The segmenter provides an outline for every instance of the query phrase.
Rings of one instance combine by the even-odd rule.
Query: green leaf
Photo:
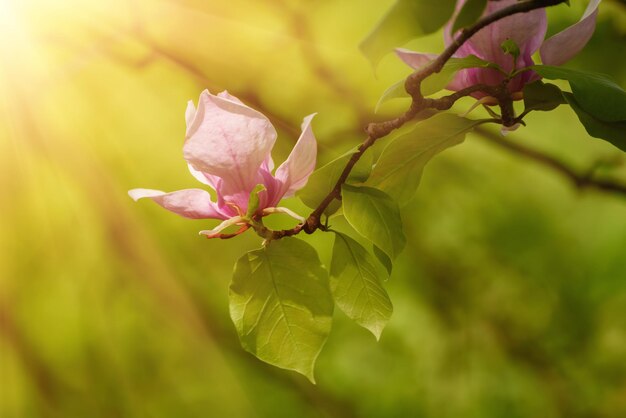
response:
[[[574,95],[570,93],[564,93],[565,98],[577,115],[589,135],[593,137],[606,140],[621,150],[626,152],[626,121],[610,122],[604,121],[597,118],[583,109],[578,103]]]
[[[537,65],[532,67],[533,70],[543,77],[549,79],[559,79],[568,80],[574,96],[579,107],[587,113],[591,115],[596,119],[608,122],[613,122],[626,121],[626,92],[608,76],[603,74],[581,71],[560,67]]]
[[[485,10],[487,5],[487,0],[467,0],[460,10],[458,15],[455,21],[453,26],[452,33],[456,33],[459,29],[464,28],[473,24],[479,19]]]
[[[249,198],[249,202],[247,211],[246,216],[249,220],[252,218],[258,209],[260,203],[258,193],[267,189],[265,187],[263,184],[257,184],[253,189],[250,194]]]
[[[343,184],[342,191],[343,214],[351,226],[360,234],[377,246],[393,260],[402,250],[406,242],[402,227],[402,222],[397,204],[385,193],[377,189],[369,187],[361,187]]]
[[[406,134],[398,137],[391,141],[384,150],[365,185],[382,190],[402,205],[407,203],[414,195],[419,185],[423,170],[427,162],[440,152],[464,141],[465,134],[484,121],[466,119],[449,113],[439,113],[431,118],[416,124],[413,130]]]
[[[391,259],[378,247],[375,245],[373,245],[373,252],[376,257],[379,261],[385,268],[388,274],[391,275],[393,266]]]
[[[505,54],[510,55],[515,59],[516,61],[520,54],[520,50],[519,47],[515,41],[509,38],[508,38],[500,45],[502,50]]]
[[[492,68],[504,72],[497,64],[491,63],[472,55],[461,58],[451,58],[444,66],[440,72],[431,75],[421,82],[421,92],[423,96],[428,96],[438,92],[445,88],[452,80],[455,74],[461,70],[471,68]],[[402,79],[391,86],[385,91],[376,104],[375,112],[377,112],[381,105],[390,100],[396,98],[405,98],[410,97],[404,87],[405,79]]]
[[[397,0],[387,13],[360,45],[361,50],[375,67],[381,58],[393,49],[402,45],[412,39],[434,32],[444,25],[451,16],[457,0]]]
[[[336,304],[347,316],[363,327],[369,330],[378,340],[393,311],[391,301],[378,276],[374,260],[365,248],[348,236],[335,231],[335,237],[330,272],[330,286]]]
[[[562,104],[566,104],[567,102],[563,96],[563,93],[556,85],[539,81],[535,81],[535,82],[528,84],[524,87],[523,94],[524,98],[525,112],[531,111],[550,111]]]
[[[388,87],[379,99],[376,104],[374,112],[378,113],[380,106],[386,102],[395,98],[406,98],[410,97],[406,91],[404,86],[406,81],[407,80],[403,79]]]
[[[317,207],[333,188],[350,158],[358,150],[354,148],[315,171],[310,177],[305,187],[295,194],[309,207],[313,208]],[[348,178],[348,182],[355,183],[360,183],[366,181],[370,173],[373,163],[373,158],[372,153],[365,153],[354,166]],[[341,207],[341,203],[335,200],[327,208],[323,213],[329,217]]]
[[[333,302],[329,287],[328,276],[320,261],[315,249],[303,241],[296,238],[284,238],[273,242],[264,248],[249,252],[240,258],[236,264],[230,288],[230,313],[237,330],[243,348],[265,362],[285,369],[294,370],[304,375],[314,382],[313,370],[315,361],[323,346],[331,329]]]

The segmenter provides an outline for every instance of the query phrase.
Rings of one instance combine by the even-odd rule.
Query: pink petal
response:
[[[236,97],[232,95],[226,90],[223,91],[217,94],[217,98],[218,97],[237,103],[245,106],[243,102],[239,99]]]
[[[482,29],[477,33],[457,51],[457,56],[461,57],[473,54],[487,61],[498,64],[508,71],[513,70],[513,57],[503,53],[500,46],[505,40],[510,39],[514,41],[520,49],[521,55],[531,56],[539,47],[544,39],[547,27],[547,19],[545,9],[537,9],[526,13],[519,13],[500,20]],[[489,1],[484,15],[490,14],[505,7],[515,4],[516,0]],[[446,44],[450,43],[451,37],[449,32],[453,23],[449,23],[446,29]]]
[[[188,169],[194,178],[200,182],[211,187],[215,190],[214,182],[211,180],[215,177],[213,176],[208,176],[204,173],[198,170],[194,169],[191,165],[192,164],[188,164]]]
[[[197,110],[192,121],[187,130],[186,142],[183,148],[185,158],[196,170],[219,177],[223,180],[225,187],[231,191],[249,192],[255,185],[258,169],[268,157],[276,139],[276,131],[267,118],[257,111],[243,104],[225,91],[216,96],[205,90],[200,97]]]
[[[268,155],[265,161],[263,162],[262,167],[271,172],[274,168],[274,162],[271,156],[272,155]]]
[[[233,196],[229,195],[227,190],[225,190],[222,179],[216,176],[212,175],[196,170],[188,163],[188,168],[193,177],[199,181],[215,190],[217,195],[217,205],[220,212],[226,216],[234,216],[238,213],[236,209],[227,203],[225,199],[228,199],[228,202],[237,205],[240,203],[241,199],[237,196]],[[244,207],[244,212],[247,205],[247,200]],[[235,195],[238,191],[234,191]],[[245,197],[245,192],[243,194]]]
[[[546,40],[541,47],[540,53],[543,64],[556,66],[561,65],[568,61],[581,51],[591,37],[595,29],[596,21],[596,17],[598,13],[598,7],[601,0],[591,0],[587,8],[580,21]]]
[[[457,91],[469,87],[472,83],[468,79],[468,74],[469,69],[461,70],[456,73],[453,78],[450,82],[445,88],[452,91]]]
[[[259,200],[260,198],[259,208],[261,209],[269,207],[276,206],[282,198],[284,194],[284,190],[282,181],[274,177],[271,172],[266,167],[262,167],[259,171],[259,184],[263,184],[266,190],[259,193]]]
[[[196,189],[188,189],[167,193],[162,191],[150,189],[133,189],[128,192],[129,196],[136,201],[142,198],[149,198],[166,209],[185,217],[193,219],[203,219],[207,218],[218,219],[225,219],[229,217],[221,212],[216,204],[212,202],[210,194],[204,190]]]
[[[275,178],[283,183],[281,193],[281,197],[290,197],[298,190],[305,186],[309,177],[315,168],[317,151],[317,143],[311,127],[311,122],[315,113],[304,118],[303,122],[301,126],[302,132],[297,142],[287,160],[280,165],[276,172]]]
[[[188,164],[188,169],[194,178],[200,182],[210,187],[217,192],[220,187],[221,179],[216,176],[205,173],[195,169],[191,164]]]
[[[395,52],[398,57],[408,65],[414,69],[418,69],[422,67],[437,57],[437,55],[433,54],[421,53],[402,48],[396,48]]]

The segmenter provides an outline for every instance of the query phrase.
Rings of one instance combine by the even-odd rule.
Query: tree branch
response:
[[[520,13],[526,13],[533,10],[557,5],[565,2],[568,0],[525,0],[499,10],[481,19],[472,26],[462,30],[460,34],[454,40],[437,58],[420,70],[414,73],[407,78],[405,85],[406,91],[416,100],[422,98],[420,91],[421,82],[427,77],[442,70],[444,66],[453,56],[464,43],[469,40],[472,36],[485,27],[497,21],[509,16]]]
[[[412,97],[411,107],[401,117],[378,123],[370,123],[366,129],[368,136],[348,162],[334,187],[307,219],[302,229],[309,234],[319,228],[321,215],[331,202],[341,197],[341,188],[347,179],[352,169],[364,153],[370,147],[379,139],[386,136],[413,118],[420,112],[429,108],[438,109],[441,104],[440,99],[425,99],[420,91],[421,82],[427,77],[442,70],[447,61],[451,59],[456,51],[477,32],[489,25],[508,16],[550,6],[557,5],[567,0],[527,0],[499,10],[481,19],[469,28],[463,29],[461,33],[437,58],[420,70],[415,72],[408,77],[405,83],[406,90]],[[469,94],[475,90],[462,92]],[[452,106],[452,102],[448,108]]]
[[[507,140],[495,133],[481,127],[477,127],[474,132],[478,133],[481,137],[491,143],[496,145],[505,150],[532,160],[547,167],[560,174],[571,182],[577,189],[593,189],[617,193],[626,195],[626,185],[609,180],[595,179],[589,174],[582,174],[571,168],[556,158],[542,153],[538,151],[515,142]]]

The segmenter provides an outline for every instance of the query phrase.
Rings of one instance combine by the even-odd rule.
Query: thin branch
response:
[[[556,158],[542,153],[538,151],[515,142],[506,139],[482,127],[478,127],[474,131],[487,141],[515,154],[522,156],[545,166],[560,174],[572,183],[577,189],[593,189],[626,195],[626,184],[621,184],[610,180],[596,179],[588,174],[579,173]]]
[[[445,64],[449,61],[462,45],[483,28],[497,21],[509,16],[520,13],[526,13],[533,10],[557,5],[565,2],[568,0],[525,0],[501,9],[481,19],[472,26],[462,30],[460,34],[454,40],[439,56],[428,65],[421,70],[414,73],[407,78],[405,86],[408,93],[416,100],[421,99],[420,86],[421,82],[427,77],[442,70]]]
[[[464,29],[461,33],[437,58],[420,70],[410,75],[405,82],[405,88],[412,98],[411,106],[401,117],[378,123],[370,123],[367,128],[368,136],[348,162],[334,187],[307,219],[305,225],[301,228],[307,233],[312,233],[320,227],[320,218],[323,212],[334,199],[338,199],[341,195],[341,188],[347,179],[352,169],[367,149],[373,145],[376,140],[386,136],[414,117],[420,112],[429,108],[438,108],[437,99],[425,99],[420,90],[421,82],[427,77],[442,70],[447,61],[451,58],[458,49],[476,33],[485,27],[508,16],[520,13],[525,13],[537,9],[555,5],[565,2],[567,0],[527,0],[499,10],[481,19],[469,28]]]

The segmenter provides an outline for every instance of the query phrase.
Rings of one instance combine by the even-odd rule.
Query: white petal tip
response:
[[[164,192],[158,190],[148,189],[132,189],[128,191],[128,195],[135,201],[138,201],[139,199],[149,197],[147,198],[159,196],[165,194]]]
[[[213,238],[218,236],[221,231],[233,225],[241,225],[246,223],[246,220],[240,216],[236,216],[225,220],[212,230],[205,230],[199,231],[199,235],[204,235],[209,238]]]
[[[267,215],[275,213],[282,213],[288,215],[297,220],[301,223],[303,223],[307,220],[305,218],[299,215],[287,208],[283,207],[269,207],[271,208],[266,208],[262,210],[263,215]]]
[[[133,199],[136,203],[140,197],[137,196],[134,189],[132,190],[130,190],[127,192],[131,199]]]

